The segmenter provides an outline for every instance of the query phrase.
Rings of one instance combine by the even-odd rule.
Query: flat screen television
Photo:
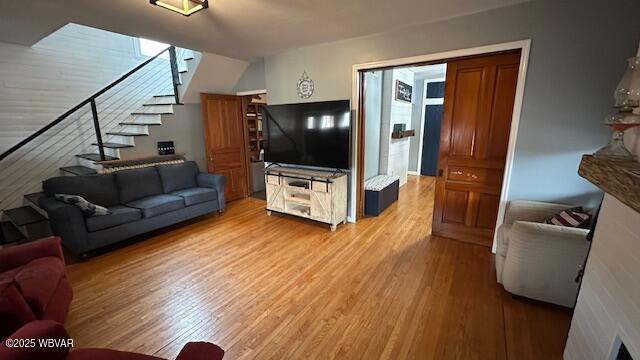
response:
[[[349,169],[349,163],[351,119],[350,104],[349,100],[277,105],[270,105],[263,107],[265,161],[275,163],[313,166],[338,169]]]

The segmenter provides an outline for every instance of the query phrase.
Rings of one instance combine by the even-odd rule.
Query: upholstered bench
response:
[[[365,181],[364,187],[365,189],[365,214],[374,216],[378,215],[394,202],[398,200],[399,190],[399,177],[386,175],[377,175]]]

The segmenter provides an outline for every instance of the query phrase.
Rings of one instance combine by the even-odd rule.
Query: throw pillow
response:
[[[59,201],[65,202],[65,203],[77,206],[86,216],[101,216],[111,214],[111,211],[104,207],[91,203],[81,196],[64,194],[54,194],[54,198]]]
[[[570,208],[562,211],[556,214],[545,222],[548,224],[568,227],[581,228],[588,227],[590,218],[590,214],[584,213],[582,207],[577,207],[575,208]]]

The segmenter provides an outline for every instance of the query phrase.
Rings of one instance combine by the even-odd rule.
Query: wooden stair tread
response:
[[[97,174],[97,173],[96,169],[78,165],[79,166],[73,166],[59,168],[65,172],[80,176],[85,175],[90,175]]]
[[[116,149],[134,147],[133,145],[127,144],[118,143],[110,142],[104,142],[103,145],[103,147],[114,149]],[[99,145],[96,143],[92,143],[92,145],[97,146]]]
[[[22,207],[5,210],[4,211],[5,216],[16,226],[24,226],[30,224],[37,223],[46,220],[44,216],[30,206],[24,206]]]
[[[43,197],[45,193],[41,192],[36,192],[38,193],[33,193],[24,195],[24,198],[36,206],[38,206],[39,202],[39,198]]]
[[[93,153],[90,153],[86,154],[80,154],[75,156],[78,157],[97,162],[102,161],[100,154]],[[112,156],[106,155],[105,154],[105,161],[116,160],[120,158]]]
[[[123,126],[130,125],[147,126],[151,126],[162,125],[162,123],[144,123],[126,122],[122,122],[118,124]]]
[[[153,113],[135,112],[130,114],[136,116],[143,115],[167,115],[174,114],[171,112],[167,112]]]
[[[25,239],[23,234],[10,222],[6,221],[7,222],[0,222],[0,243],[5,244],[16,242]]]
[[[107,132],[107,135],[127,136],[148,136],[148,134],[141,133],[125,132]]]

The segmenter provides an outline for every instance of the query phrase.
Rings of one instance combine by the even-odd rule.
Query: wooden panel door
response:
[[[203,116],[203,124],[208,172],[227,176],[227,183],[225,187],[225,201],[231,201],[248,196],[249,185],[248,166],[247,162],[245,128],[242,113],[242,101],[240,97],[229,95],[201,94],[201,100]]]
[[[446,84],[438,161],[433,228],[433,234],[490,246],[494,231],[502,184],[520,61],[520,52],[478,57],[449,62],[447,69]]]

